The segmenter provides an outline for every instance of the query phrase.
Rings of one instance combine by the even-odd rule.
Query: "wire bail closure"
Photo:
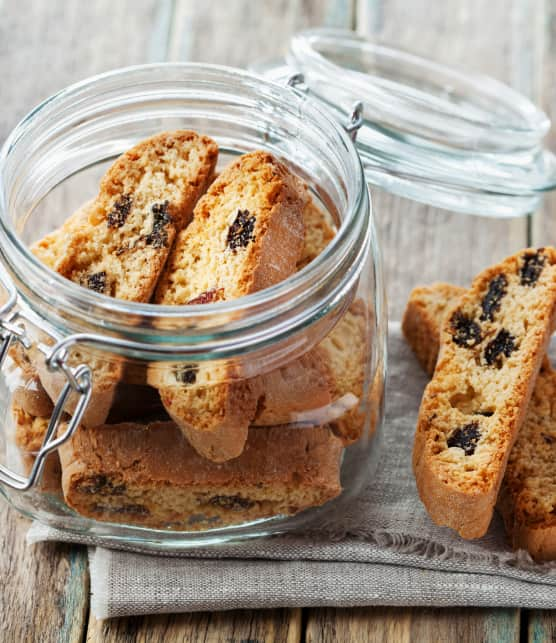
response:
[[[343,125],[343,126],[354,144],[356,142],[357,134],[364,121],[363,116],[364,106],[362,101],[357,101],[353,104],[348,123]],[[299,72],[295,72],[288,77],[285,83],[287,86],[295,89],[305,84],[305,78],[303,73]],[[305,86],[304,91],[309,89]]]
[[[92,389],[92,374],[90,368],[85,363],[71,368],[67,362],[68,352],[59,352],[57,343],[45,358],[48,369],[62,371],[67,380],[56,402],[42,443],[28,477],[23,476],[12,471],[0,463],[0,483],[19,491],[26,491],[33,487],[40,479],[47,456],[70,438],[75,432],[80,423],[91,397]],[[27,349],[31,348],[33,343],[27,334],[24,324],[15,322],[21,315],[13,309],[17,302],[17,293],[3,266],[0,266],[0,283],[8,293],[8,301],[0,307],[0,368],[2,367],[8,354],[12,341],[18,341]],[[60,430],[64,423],[65,409],[69,398],[73,393],[79,396],[75,409],[62,432]]]

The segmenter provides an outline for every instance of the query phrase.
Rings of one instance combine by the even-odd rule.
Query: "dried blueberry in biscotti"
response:
[[[440,356],[432,379],[426,389],[420,410],[414,448],[414,468],[420,495],[434,522],[454,528],[464,537],[480,537],[488,528],[511,448],[524,418],[546,345],[553,330],[556,298],[556,251],[551,247],[535,250],[525,250],[486,270],[475,279],[471,289],[461,296],[446,316],[440,339]]]
[[[304,208],[308,200],[307,188],[285,165],[268,153],[257,151],[242,156],[222,171],[196,206],[191,224],[178,234],[155,294],[156,303],[167,305],[200,305],[238,298],[276,284],[294,273],[304,250]],[[228,365],[218,366],[206,363],[197,365],[194,383],[179,368],[156,365],[149,369],[149,383],[160,391],[161,399],[167,411],[200,454],[214,461],[223,461],[237,456],[242,452],[250,422],[254,418],[260,393],[260,383],[256,378],[242,379]]]

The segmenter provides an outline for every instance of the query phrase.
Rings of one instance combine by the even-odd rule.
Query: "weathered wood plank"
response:
[[[88,76],[113,68],[165,57],[165,49],[161,50],[158,25],[163,17],[163,11],[170,2],[153,0],[115,2],[104,0],[86,3],[56,3],[45,0],[23,5],[15,0],[0,1],[0,67],[2,74],[2,108],[0,112],[0,143],[21,117],[47,96],[69,84]],[[0,540],[0,640],[5,641],[81,641],[86,627],[89,588],[86,550],[81,547],[47,545],[25,546],[25,534],[29,523],[2,503],[0,514],[2,529]],[[61,190],[59,205],[64,208],[73,201],[70,190]]]
[[[2,76],[2,108],[0,112],[0,141],[19,119],[44,98],[72,83],[113,68],[155,60],[165,57],[165,44],[160,35],[164,30],[165,10],[171,0],[150,0],[113,2],[109,0],[81,3],[59,3],[42,0],[32,3],[24,10],[18,0],[5,0],[0,6],[0,56]]]
[[[556,113],[556,86],[554,82],[556,71],[556,7],[553,2],[548,2],[542,25],[545,38],[542,42],[544,46],[544,56],[542,68],[542,88],[541,105],[552,121],[552,127],[546,139],[546,143],[551,150],[556,150],[556,129],[555,125]],[[532,245],[541,245],[556,244],[556,193],[550,193],[545,198],[544,208],[533,218],[532,233]],[[556,611],[539,611],[528,612],[528,642],[533,643],[556,643]]]
[[[541,64],[539,46],[530,47],[536,35],[539,21],[530,19],[543,9],[542,0],[531,0],[530,4],[504,0],[436,3],[433,11],[426,0],[408,3],[403,0],[358,1],[357,30],[371,37],[462,68],[490,74],[533,96],[539,93],[538,68]],[[391,319],[400,319],[409,290],[417,284],[440,280],[466,285],[479,270],[527,244],[527,218],[508,221],[458,215],[392,196],[376,188],[372,193],[374,210],[382,243]]]
[[[408,643],[412,641],[422,641],[442,643],[446,641],[465,641],[469,643],[513,643],[519,641],[519,613],[515,610],[404,608],[367,608],[345,609],[324,608],[312,611],[307,622],[306,639],[307,643],[337,643],[356,641]]]
[[[254,63],[275,58],[285,52],[290,37],[296,30],[315,25],[323,25],[348,28],[352,26],[352,15],[351,0],[272,0],[253,2],[247,0],[223,1],[205,3],[192,0],[177,0],[169,49],[169,60],[195,61],[244,67]]]
[[[528,639],[529,643],[552,643],[556,642],[556,611],[552,610],[536,610],[528,613]]]
[[[118,643],[122,641],[148,643],[176,643],[186,641],[190,643],[238,643],[245,641],[256,643],[297,643],[302,640],[301,609],[289,610],[282,609],[276,610],[238,611],[208,613],[164,615],[117,619],[101,622],[91,617],[87,637],[87,643]]]
[[[81,641],[88,609],[88,567],[84,548],[50,544],[26,547],[25,536],[29,522],[17,516],[3,501],[0,510],[0,520],[2,527],[0,553],[0,641],[31,641],[40,640],[45,642],[66,641],[70,643]]]

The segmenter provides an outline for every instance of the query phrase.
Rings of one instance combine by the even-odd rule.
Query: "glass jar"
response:
[[[1,491],[8,501],[21,512],[57,529],[160,549],[186,547],[280,532],[320,520],[355,495],[372,474],[382,422],[386,319],[379,252],[363,168],[352,139],[359,123],[357,113],[345,126],[296,88],[267,81],[236,69],[194,64],[158,64],[125,69],[98,76],[65,89],[33,110],[12,132],[0,155],[0,246],[2,250],[1,279],[5,292],[0,318],[3,339],[1,380],[2,444]],[[82,287],[47,269],[28,248],[95,195],[102,175],[115,157],[146,137],[172,129],[191,129],[214,138],[220,149],[218,170],[239,154],[263,148],[287,163],[307,184],[332,239],[319,254],[282,283],[237,300],[186,306],[143,304],[110,298]],[[233,459],[218,463],[200,455],[165,415],[157,390],[145,385],[148,369],[176,374],[177,386],[210,398],[211,386],[194,382],[199,367],[225,374],[234,406],[233,392],[248,384],[258,393],[256,412],[242,420],[248,424],[246,442]],[[113,375],[110,386],[105,386],[107,372]]]
[[[364,119],[357,137],[357,146],[368,183],[400,196],[454,212],[499,218],[514,217],[532,213],[540,206],[544,192],[556,188],[556,156],[544,147],[543,140],[551,125],[548,117],[524,96],[493,78],[465,73],[431,60],[369,40],[348,30],[316,28],[297,33],[291,38],[286,59],[254,64],[253,69],[267,78],[281,83],[294,76],[308,96],[342,119],[350,112],[355,101],[359,101]]]

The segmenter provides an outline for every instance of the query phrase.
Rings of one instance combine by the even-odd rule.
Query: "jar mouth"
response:
[[[90,78],[60,91],[32,110],[15,128],[0,151],[0,246],[5,266],[25,301],[58,327],[78,331],[102,328],[103,333],[141,337],[141,341],[183,343],[230,334],[287,317],[301,316],[296,323],[308,324],[307,314],[318,317],[356,277],[358,259],[369,236],[370,210],[363,170],[356,149],[344,129],[333,117],[296,89],[279,85],[238,69],[195,63],[161,63],[120,69]],[[85,168],[118,155],[141,139],[164,129],[193,129],[213,137],[222,149],[232,155],[263,148],[280,157],[299,173],[320,199],[341,216],[341,224],[334,239],[318,258],[288,279],[265,290],[235,300],[202,305],[164,306],[113,299],[83,288],[45,267],[32,253],[23,239],[37,206],[56,186]],[[73,212],[65,212],[55,225],[59,225]]]

